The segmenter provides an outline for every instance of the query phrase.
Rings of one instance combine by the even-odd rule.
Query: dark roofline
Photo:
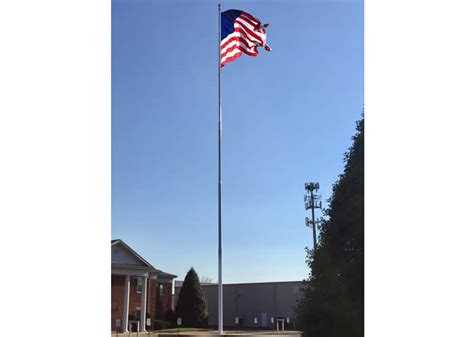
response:
[[[160,272],[160,271],[153,267],[143,266],[137,265],[123,264],[112,262],[111,265],[113,268],[126,269],[144,270],[155,273]]]
[[[158,277],[170,278],[173,279],[177,277],[178,276],[170,273],[169,273],[159,270],[158,271]]]
[[[275,281],[259,282],[239,283],[228,283],[222,285],[224,286],[243,285],[254,285],[273,284],[280,284],[299,283],[303,283],[303,280],[299,281]],[[218,283],[201,283],[201,286],[214,286],[218,285]],[[178,285],[178,287],[182,286],[182,284],[184,281],[177,280],[174,282],[181,282],[181,285]]]
[[[175,286],[179,287],[182,286],[182,285],[184,281],[180,280],[175,280]],[[200,282],[201,286],[214,285],[218,285],[218,283],[204,283]]]

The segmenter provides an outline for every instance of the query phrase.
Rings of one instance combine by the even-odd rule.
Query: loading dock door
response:
[[[267,314],[265,313],[261,313],[261,327],[267,327]]]

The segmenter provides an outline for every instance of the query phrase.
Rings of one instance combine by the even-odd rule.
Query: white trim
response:
[[[116,269],[112,268],[112,275],[123,275],[128,276],[139,277],[148,276],[149,274],[149,272],[147,271],[131,269]]]
[[[116,241],[112,243],[112,246],[114,246],[120,243],[122,246],[128,250],[140,260],[149,267],[156,269],[147,261],[136,252],[133,249],[120,239],[117,239]]]
[[[123,314],[122,319],[123,326],[122,327],[122,332],[128,332],[128,320],[129,310],[130,290],[130,276],[127,275],[125,279],[124,296],[124,301],[122,313]]]
[[[143,290],[141,294],[141,308],[140,327],[142,332],[146,332],[146,323],[147,303],[147,287],[148,279],[145,277],[142,278]]]

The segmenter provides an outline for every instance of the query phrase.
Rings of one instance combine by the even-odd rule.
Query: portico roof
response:
[[[160,279],[172,279],[177,277],[177,276],[157,269],[142,257],[123,241],[119,239],[116,239],[111,241],[112,249],[112,273],[127,274],[136,275],[146,273],[154,278],[156,277]]]

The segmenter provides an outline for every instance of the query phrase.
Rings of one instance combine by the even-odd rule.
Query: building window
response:
[[[159,295],[164,295],[164,285],[163,283],[159,283],[158,285],[159,289]]]
[[[136,286],[136,292],[138,293],[142,293],[143,287],[143,279],[140,277],[136,278],[137,281]]]

